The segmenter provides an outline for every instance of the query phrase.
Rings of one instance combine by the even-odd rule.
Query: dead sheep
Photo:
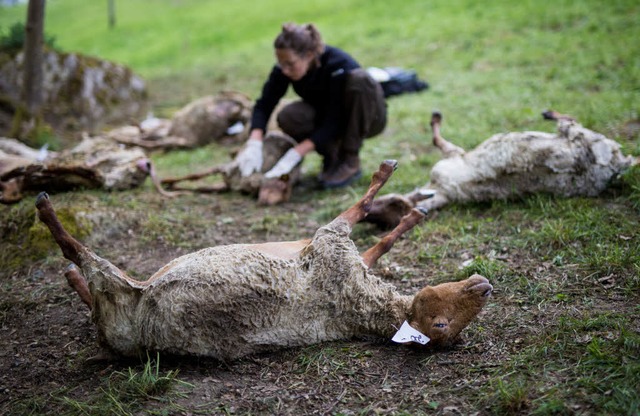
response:
[[[73,148],[59,152],[48,152],[31,148],[14,139],[0,138],[0,203],[10,204],[20,201],[26,192],[35,192],[46,191],[51,193],[83,188],[87,189],[122,190],[134,188],[140,186],[150,174],[155,175],[150,161],[142,149],[134,147],[128,148],[104,137],[90,137],[85,135],[82,141]]]
[[[201,97],[182,108],[170,119],[150,118],[138,124],[119,127],[99,135],[90,136],[85,134],[82,142],[74,148],[57,153],[45,152],[29,148],[16,140],[0,138],[0,203],[14,203],[22,199],[23,192],[34,191],[57,192],[80,188],[114,190],[122,190],[139,186],[150,175],[154,186],[164,196],[178,196],[187,192],[206,193],[236,191],[256,196],[260,205],[275,205],[289,200],[294,185],[300,178],[300,165],[289,174],[279,178],[265,179],[262,174],[269,170],[296,142],[276,128],[274,123],[270,123],[270,130],[264,140],[262,171],[243,178],[233,161],[182,177],[160,179],[143,149],[150,150],[184,148],[193,148],[206,145],[214,141],[245,141],[248,134],[246,124],[250,116],[251,101],[241,93],[230,91],[213,96]],[[218,175],[223,179],[216,184],[183,186],[184,182],[194,182],[212,175]],[[230,129],[239,126],[239,130],[232,133]]]
[[[243,142],[248,136],[248,122],[250,118],[252,103],[250,99],[242,93],[231,91],[224,91],[216,95],[203,96],[186,105],[180,109],[169,119],[150,117],[138,124],[118,127],[113,129],[106,133],[107,137],[128,146],[136,146],[151,150],[167,150],[180,148],[191,149],[204,146],[211,143],[228,140]]]
[[[469,152],[445,140],[440,133],[442,115],[437,112],[433,113],[431,123],[434,145],[442,151],[444,158],[435,164],[431,171],[429,183],[405,195],[391,194],[377,198],[366,220],[389,228],[398,223],[400,218],[416,206],[429,210],[435,210],[452,203],[478,202],[500,199],[510,199],[530,194],[547,193],[563,197],[584,196],[598,196],[622,172],[637,162],[633,157],[623,155],[620,144],[600,134],[585,128],[569,116],[552,111],[542,113],[545,119],[558,121],[556,134],[535,131],[515,132],[494,135]]]
[[[121,144],[155,150],[159,149],[194,148],[204,146],[213,142],[244,142],[248,136],[247,130],[252,104],[246,95],[228,90],[215,96],[204,96],[190,103],[175,113],[171,119],[150,118],[136,125],[124,126],[108,131],[105,136]],[[268,127],[268,132],[264,139],[263,154],[263,165],[261,171],[245,177],[241,175],[236,163],[231,161],[180,177],[166,177],[153,184],[162,192],[175,196],[189,192],[205,193],[238,192],[257,197],[259,205],[276,205],[290,200],[293,187],[300,177],[300,166],[296,166],[289,174],[278,178],[267,179],[263,177],[291,147],[295,146],[296,141],[279,130],[275,121],[278,111],[284,106],[284,102],[276,108]],[[222,179],[216,183],[202,184],[201,180],[212,176],[217,176]]]
[[[97,327],[101,344],[121,356],[136,356],[148,350],[180,355],[204,356],[227,360],[286,347],[304,346],[325,341],[350,339],[365,336],[393,337],[397,342],[430,341],[427,345],[449,345],[481,311],[493,289],[486,278],[475,274],[466,280],[425,287],[414,296],[399,295],[395,287],[372,274],[371,267],[394,243],[400,236],[420,222],[424,215],[419,209],[413,210],[401,220],[398,226],[362,255],[349,236],[353,226],[366,216],[376,194],[396,169],[396,161],[384,161],[373,175],[370,187],[360,200],[327,225],[319,228],[310,240],[228,245],[208,248],[177,258],[161,268],[146,281],[137,281],[80,243],[67,232],[57,218],[49,197],[44,193],[38,196],[36,203],[39,218],[48,227],[64,256],[75,264],[66,271],[72,285],[87,304],[91,305],[91,317]]]
[[[242,176],[237,163],[233,160],[199,172],[180,177],[166,177],[160,180],[161,186],[169,192],[175,193],[186,192],[211,193],[228,192],[238,192],[256,197],[259,205],[276,205],[290,200],[293,187],[299,180],[301,175],[301,165],[296,166],[289,174],[270,179],[264,178],[264,173],[268,172],[280,159],[286,152],[296,144],[295,140],[282,132],[273,129],[265,135],[262,148],[263,162],[261,170],[248,176]],[[210,176],[220,176],[222,180],[210,185],[198,185],[198,181]],[[182,185],[186,182],[192,184]]]
[[[284,134],[274,131],[265,136],[263,150],[263,170],[244,178],[233,161],[215,166],[203,172],[191,174],[184,177],[159,179],[153,164],[141,148],[126,146],[106,136],[84,136],[83,141],[73,148],[59,152],[50,152],[31,148],[14,139],[0,138],[0,203],[8,204],[20,201],[26,192],[46,191],[50,193],[81,189],[125,190],[141,186],[149,175],[154,186],[162,195],[171,197],[178,196],[188,191],[204,193],[236,191],[256,196],[260,205],[273,205],[288,201],[294,185],[300,178],[300,166],[295,167],[290,174],[278,178],[266,179],[262,177],[296,141]],[[181,183],[199,180],[210,175],[218,175],[223,178],[219,183],[205,186],[182,186]]]

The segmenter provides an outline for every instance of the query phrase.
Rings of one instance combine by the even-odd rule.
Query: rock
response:
[[[65,131],[96,131],[105,125],[130,123],[134,120],[143,118],[147,111],[147,92],[145,82],[128,68],[122,65],[108,61],[75,53],[64,53],[46,49],[43,56],[43,118],[55,129]],[[0,95],[18,104],[22,85],[22,70],[24,55],[21,51],[13,58],[3,55],[0,60]]]

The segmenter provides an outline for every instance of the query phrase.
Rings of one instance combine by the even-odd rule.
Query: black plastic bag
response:
[[[419,79],[415,71],[407,70],[395,67],[389,67],[381,69],[388,74],[388,79],[380,81],[380,84],[383,90],[385,98],[392,96],[410,92],[418,92],[429,88],[428,83]]]

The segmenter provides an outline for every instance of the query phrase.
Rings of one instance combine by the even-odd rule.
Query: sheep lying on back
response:
[[[438,209],[450,203],[487,201],[497,199],[505,199],[543,192],[565,197],[580,196],[598,196],[616,176],[635,163],[633,157],[623,155],[618,143],[581,126],[571,117],[547,110],[543,115],[546,119],[557,120],[557,134],[533,131],[507,133],[494,135],[471,151],[467,152],[447,141],[440,135],[441,114],[433,113],[431,123],[434,144],[443,152],[444,158],[433,166],[428,184],[406,195],[390,194],[377,199],[366,221],[377,223],[384,226],[392,226],[398,223],[399,219],[417,205],[426,209]]]
[[[402,219],[398,226],[379,242],[361,255],[349,237],[353,225],[366,216],[375,195],[391,175],[397,164],[387,160],[374,175],[369,189],[362,199],[327,225],[320,228],[310,240],[256,244],[238,244],[209,248],[177,258],[159,270],[145,282],[135,281],[113,265],[82,245],[63,229],[46,194],[39,195],[36,203],[39,217],[48,227],[65,256],[81,269],[70,268],[67,273],[72,285],[92,308],[92,318],[98,329],[102,343],[117,353],[127,356],[137,355],[146,349],[184,355],[196,355],[227,359],[281,348],[368,335],[391,337],[404,321],[431,339],[431,344],[447,345],[473,320],[483,307],[493,288],[483,276],[475,275],[462,281],[426,287],[414,296],[401,296],[394,288],[371,273],[370,268],[393,244],[395,240],[418,223],[424,216],[417,208]]]

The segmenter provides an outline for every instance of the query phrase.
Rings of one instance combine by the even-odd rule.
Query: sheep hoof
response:
[[[37,207],[43,203],[44,203],[44,200],[48,200],[49,198],[48,194],[45,192],[41,192],[37,195],[36,200],[36,207]]]
[[[420,189],[419,188],[418,193],[422,198],[423,199],[428,199],[433,197],[436,195],[437,191],[432,189]]]
[[[429,209],[425,207],[419,206],[415,208],[422,213],[422,214],[426,216],[429,212]]]
[[[397,170],[398,166],[398,161],[396,160],[390,159],[386,159],[388,160],[384,160],[383,163],[384,164],[392,166],[393,170],[393,171]]]
[[[443,117],[441,112],[437,111],[433,111],[432,113],[431,120],[431,125],[433,125],[435,123],[441,124]]]
[[[545,110],[542,114],[543,119],[548,120],[556,120],[555,113],[553,110]]]

